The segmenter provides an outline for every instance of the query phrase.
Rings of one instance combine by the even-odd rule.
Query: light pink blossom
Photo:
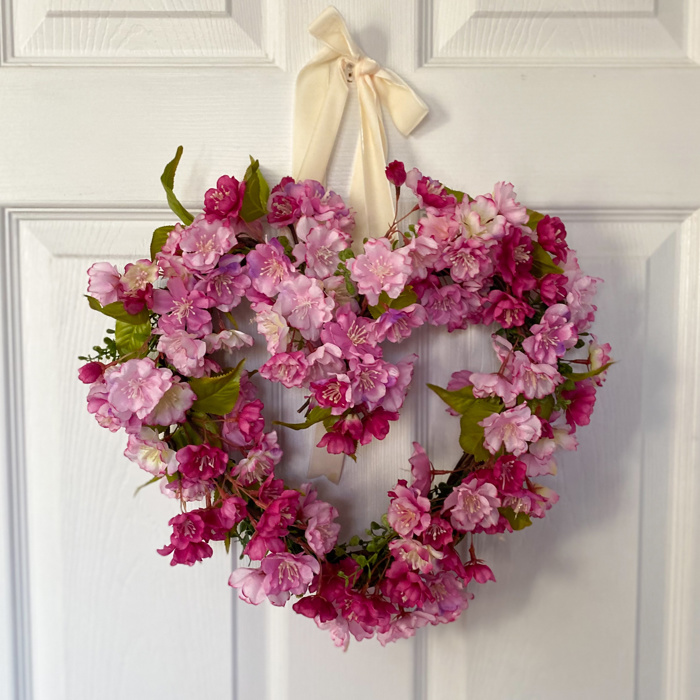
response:
[[[430,500],[421,494],[417,488],[405,486],[405,482],[399,482],[389,494],[392,498],[387,514],[389,524],[401,537],[410,537],[421,534],[430,524]]]
[[[461,532],[473,532],[478,526],[484,528],[497,524],[499,517],[498,508],[501,504],[496,487],[488,482],[480,485],[475,477],[469,480],[466,479],[449,494],[445,500],[442,512],[450,511],[450,519],[453,526]]]
[[[276,311],[285,317],[290,325],[299,330],[304,338],[311,341],[317,341],[320,337],[322,326],[331,320],[334,301],[326,296],[319,281],[302,275],[297,275],[293,278],[282,282],[279,286],[279,296],[274,307]]]
[[[411,266],[406,253],[402,249],[392,252],[390,242],[386,238],[368,240],[364,248],[364,252],[353,259],[347,260],[346,265],[350,271],[352,280],[357,283],[358,291],[366,297],[371,305],[376,305],[379,300],[379,295],[383,290],[391,298],[397,298],[405,286],[411,271]]]
[[[124,455],[144,470],[155,476],[176,471],[175,458],[175,452],[168,447],[166,443],[160,440],[158,435],[153,429],[143,427],[138,434],[133,434],[129,436],[126,449]]]
[[[105,379],[109,402],[116,411],[126,413],[132,413],[140,419],[144,419],[155,407],[172,385],[173,381],[171,371],[165,368],[157,368],[152,359],[131,359],[106,374]]]
[[[88,270],[89,281],[88,284],[88,292],[104,306],[117,301],[120,282],[120,276],[115,266],[106,262],[94,263]]]
[[[517,456],[527,451],[529,442],[533,442],[539,439],[541,434],[541,422],[536,416],[532,415],[531,409],[524,403],[500,413],[494,413],[477,424],[484,427],[485,437],[484,444],[491,454],[496,454],[503,444],[507,452]]]
[[[179,377],[174,377],[172,384],[151,412],[144,419],[145,423],[149,425],[157,425],[166,427],[178,423],[183,423],[186,419],[186,413],[192,406],[197,397],[188,384],[180,381]]]
[[[205,372],[205,365],[206,343],[195,335],[182,330],[177,330],[170,334],[162,335],[157,346],[157,350],[164,353],[173,366],[183,375],[193,377],[202,377]]]

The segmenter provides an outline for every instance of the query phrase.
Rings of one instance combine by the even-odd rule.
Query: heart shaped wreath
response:
[[[271,192],[253,159],[242,181],[224,175],[205,195],[204,212],[195,218],[177,201],[172,188],[182,148],[161,176],[172,209],[184,223],[155,230],[149,258],[127,264],[123,273],[107,262],[89,268],[89,305],[117,322],[79,371],[80,379],[89,385],[88,408],[103,428],[128,433],[126,456],[152,475],[164,494],[179,501],[181,512],[170,520],[170,542],[158,552],[188,566],[212,555],[211,541],[239,541],[243,553],[260,566],[235,570],[228,581],[248,603],[282,605],[295,595],[294,610],[329,630],[337,646],[376,635],[382,644],[413,635],[417,627],[454,621],[468,605],[467,583],[495,580],[491,569],[476,556],[473,534],[520,530],[543,516],[559,497],[532,478],[555,473],[554,450],[576,450],[575,428],[588,423],[609,363],[610,346],[588,333],[596,308],[591,302],[598,280],[582,273],[560,220],[521,207],[510,184],[497,183],[492,194],[469,197],[394,161],[386,171],[395,188],[397,213],[404,186],[417,197],[415,226],[396,216],[387,233],[352,251],[353,214],[338,195],[315,182],[284,178]],[[362,535],[339,544],[338,510],[319,499],[312,483],[293,489],[274,476],[282,455],[275,430],[267,431],[253,376],[306,390],[305,422],[286,426],[301,429],[320,424],[326,429],[318,445],[330,453],[354,456],[359,446],[385,437],[399,413],[411,381],[416,354],[393,365],[383,359],[382,343],[399,343],[425,323],[455,331],[476,323],[494,327],[493,346],[501,367],[495,373],[455,372],[446,388],[429,385],[460,418],[462,457],[453,469],[435,469],[418,442],[410,459],[412,481],[400,480],[389,494],[388,512]],[[271,357],[257,370],[221,369],[222,356],[241,355],[254,338],[240,331],[232,312],[246,298]],[[457,544],[468,539],[468,553],[459,554]]]

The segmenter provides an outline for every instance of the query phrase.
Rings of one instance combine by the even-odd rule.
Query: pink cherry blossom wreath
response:
[[[495,580],[491,569],[476,556],[473,534],[520,530],[543,516],[559,497],[532,478],[555,473],[554,450],[576,450],[575,428],[587,425],[610,362],[610,347],[588,332],[597,307],[591,303],[599,280],[582,274],[561,220],[529,210],[516,202],[512,184],[497,183],[492,194],[469,197],[394,161],[386,168],[398,205],[405,187],[416,197],[414,226],[397,217],[383,236],[366,240],[357,254],[352,247],[353,214],[340,196],[316,182],[284,178],[271,192],[254,159],[241,181],[225,175],[204,196],[204,212],[194,218],[173,194],[174,176],[182,148],[161,176],[170,206],[183,222],[154,231],[149,258],[126,265],[123,274],[107,262],[89,268],[89,305],[117,322],[79,371],[79,378],[89,386],[88,409],[102,427],[129,434],[125,455],[153,476],[164,494],[179,501],[181,512],[170,520],[170,542],[158,551],[173,563],[190,565],[213,555],[211,541],[236,542],[257,567],[235,569],[228,582],[247,603],[283,606],[295,595],[293,609],[329,631],[336,646],[376,636],[382,644],[413,635],[418,627],[455,621],[472,597],[467,584]],[[318,447],[353,457],[359,445],[383,439],[398,416],[411,381],[416,354],[392,364],[383,359],[382,343],[399,343],[425,323],[455,331],[477,323],[495,327],[492,344],[501,367],[496,373],[455,372],[446,388],[429,385],[460,420],[462,457],[452,469],[435,469],[417,442],[410,460],[412,481],[400,480],[390,492],[388,511],[362,535],[339,544],[338,510],[320,499],[311,483],[292,489],[274,474],[283,456],[275,430],[267,431],[253,376],[307,390],[303,423],[283,425],[299,429],[322,423],[325,431]],[[241,355],[255,340],[240,330],[232,312],[246,298],[271,357],[255,371],[222,367],[223,357]]]

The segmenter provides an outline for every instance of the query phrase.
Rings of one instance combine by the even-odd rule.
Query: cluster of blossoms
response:
[[[475,556],[474,534],[519,530],[544,514],[559,497],[531,479],[556,472],[555,449],[576,450],[576,427],[587,424],[610,361],[610,348],[588,332],[596,309],[592,302],[598,280],[582,274],[561,220],[527,210],[517,202],[511,184],[498,183],[491,194],[470,198],[394,161],[386,170],[398,201],[405,187],[416,197],[416,224],[405,227],[396,219],[385,234],[353,249],[353,214],[340,197],[314,181],[283,180],[270,192],[254,162],[243,181],[224,175],[205,196],[204,212],[194,218],[172,197],[183,223],[155,231],[150,258],[127,265],[122,274],[110,263],[97,263],[88,270],[91,306],[118,320],[113,335],[80,369],[80,379],[88,385],[88,410],[103,428],[128,433],[125,455],[150,474],[166,495],[180,502],[181,513],[170,520],[170,542],[158,551],[173,563],[190,565],[214,554],[210,541],[238,541],[255,567],[234,570],[229,582],[246,602],[283,605],[295,595],[294,610],[329,630],[336,645],[375,636],[383,643],[410,636],[420,627],[453,621],[469,605],[468,583],[495,580],[490,568]],[[322,422],[325,432],[318,447],[354,456],[359,446],[386,437],[404,402],[417,356],[411,354],[395,364],[383,360],[383,343],[400,343],[424,323],[458,330],[474,324],[494,325],[493,346],[501,367],[494,373],[455,371],[446,389],[432,387],[462,421],[462,457],[453,469],[435,469],[421,446],[414,442],[410,482],[401,479],[389,493],[388,512],[361,537],[339,544],[338,510],[320,499],[312,483],[291,489],[274,473],[283,456],[276,431],[267,430],[255,383],[260,378],[301,390],[307,403],[304,428]],[[239,330],[233,311],[244,301],[271,357],[255,372],[225,369],[223,358],[242,354],[255,340]],[[465,539],[469,547],[466,557],[456,547]]]

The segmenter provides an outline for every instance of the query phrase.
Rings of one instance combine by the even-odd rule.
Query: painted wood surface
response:
[[[340,653],[311,622],[286,610],[246,606],[225,585],[234,561],[221,554],[191,569],[172,568],[153,551],[167,540],[167,520],[177,509],[155,490],[133,491],[148,478],[122,456],[124,438],[100,429],[84,409],[84,389],[75,379],[79,355],[100,339],[106,325],[84,304],[85,270],[93,260],[125,261],[144,254],[154,226],[171,221],[157,177],[180,143],[186,147],[175,189],[192,208],[222,172],[241,174],[249,153],[260,159],[270,182],[290,172],[294,78],[318,48],[305,27],[326,6],[324,1],[160,0],[4,0],[0,87],[0,205],[2,209],[1,414],[4,482],[0,539],[0,697],[15,700],[79,700],[159,697],[288,700],[380,698],[520,700],[588,699],[691,700],[700,681],[694,661],[700,653],[700,526],[697,522],[700,334],[700,178],[698,9],[679,0],[527,0],[401,0],[336,2],[361,46],[376,60],[400,73],[430,105],[431,115],[407,140],[387,124],[391,155],[472,193],[487,192],[498,179],[513,180],[523,203],[562,215],[586,273],[603,276],[596,333],[613,344],[617,360],[588,429],[580,431],[581,451],[561,457],[559,475],[548,480],[562,498],[545,520],[514,536],[483,538],[483,551],[499,582],[480,589],[463,619],[386,648],[367,641]],[[355,532],[386,509],[386,489],[406,473],[411,440],[419,439],[439,466],[457,458],[457,426],[423,384],[446,382],[452,370],[488,368],[488,336],[482,328],[448,336],[425,328],[398,350],[422,355],[402,418],[385,441],[368,446],[337,486],[319,481],[319,490],[343,509],[343,533]],[[346,192],[357,136],[356,103],[351,95],[330,174],[331,186]],[[312,434],[283,433],[285,478],[303,482]],[[298,405],[298,394],[265,390],[287,419]]]

